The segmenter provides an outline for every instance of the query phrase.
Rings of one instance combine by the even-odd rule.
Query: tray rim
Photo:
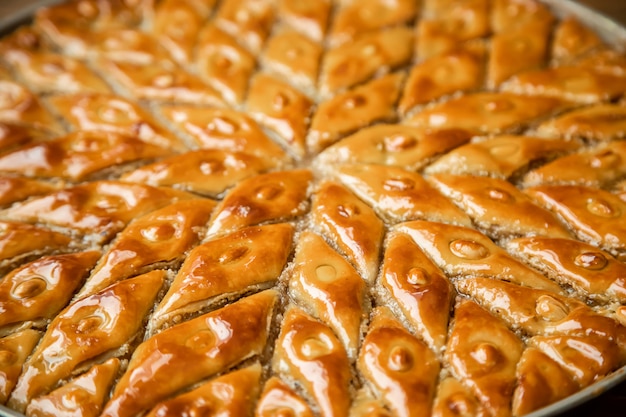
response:
[[[575,17],[585,25],[597,33],[607,43],[622,53],[626,52],[626,20],[622,23],[594,8],[585,4],[580,3],[575,0],[536,0],[547,5],[556,16],[560,18],[570,15]],[[572,395],[528,414],[523,417],[547,417],[556,416],[597,398],[622,382],[626,381],[626,364],[611,373]],[[0,37],[8,33],[32,19],[38,9],[63,2],[67,0],[36,0],[26,5],[16,5],[13,12],[0,17]],[[0,417],[25,417],[25,415],[8,408],[0,403]]]

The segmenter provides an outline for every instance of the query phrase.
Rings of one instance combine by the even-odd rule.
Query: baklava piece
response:
[[[552,58],[556,63],[561,65],[571,63],[575,61],[603,45],[601,38],[591,30],[583,25],[580,21],[573,17],[565,17],[557,26],[554,33],[554,37],[552,45]]]
[[[418,173],[408,171],[398,167],[369,164],[345,164],[336,168],[336,175],[340,181],[362,200],[371,206],[383,219],[394,223],[415,220],[425,220],[469,226],[472,224],[469,217],[434,188]]]
[[[23,201],[31,197],[43,195],[56,190],[60,188],[63,184],[62,182],[49,182],[32,178],[19,177],[13,176],[2,176],[0,173],[0,207],[6,208],[17,202]],[[22,160],[19,165],[24,165],[24,161]],[[0,155],[0,160],[4,157]]]
[[[15,269],[5,276],[0,282],[0,335],[5,335],[12,330],[31,327],[44,328],[67,304],[75,293],[82,285],[101,254],[97,251],[88,251],[70,254],[53,255],[40,258]]]
[[[504,240],[519,236],[530,236],[571,237],[570,233],[557,219],[552,213],[537,205],[525,194],[509,182],[501,179],[476,176],[460,176],[444,174],[438,174],[429,177],[430,182],[434,184],[443,194],[461,207],[471,218],[474,223],[488,234],[493,240]]]
[[[384,233],[384,224],[371,207],[366,204],[344,187],[334,182],[326,182],[321,184],[316,193],[311,209],[313,226],[346,256],[367,282],[374,282],[378,269],[378,264]]]
[[[571,111],[550,120],[544,122],[537,128],[536,133],[541,136],[551,137],[580,138],[590,142],[607,142],[613,140],[626,138],[626,106],[606,103],[607,104],[598,104]]]
[[[269,75],[259,74],[252,79],[247,100],[246,107],[250,115],[258,121],[260,125],[264,126],[276,134],[285,145],[297,158],[302,159],[306,152],[306,145],[305,140],[310,116],[314,103],[304,94],[288,84]]]
[[[348,356],[352,359],[356,358],[358,351],[361,333],[361,320],[364,315],[365,308],[366,288],[365,282],[352,266],[346,260],[327,244],[321,236],[310,232],[301,232],[299,244],[296,249],[293,269],[289,275],[289,292],[296,302],[308,310],[313,316],[322,321],[332,329],[344,345]]]
[[[0,154],[2,154],[13,149],[18,146],[24,145],[33,142],[47,140],[51,132],[47,132],[44,128],[38,129],[33,128],[22,125],[17,121],[13,122],[4,122],[0,121]]]
[[[440,381],[437,388],[437,392],[433,406],[432,413],[432,417],[457,417],[464,414],[479,417],[486,417],[489,415],[485,409],[474,395],[458,380],[449,375]]]
[[[432,101],[438,100],[459,92],[470,92],[478,89],[482,86],[484,73],[483,54],[475,53],[470,50],[461,49],[450,53],[436,56],[423,61],[413,67],[410,71],[398,107],[401,114],[407,115],[418,106],[425,105]]]
[[[622,261],[626,256],[626,223],[623,219],[626,215],[626,203],[617,196],[607,191],[595,188],[582,186],[557,185],[551,186],[547,185],[534,187],[524,190],[540,204],[553,212],[563,219],[579,239],[609,252]]]
[[[239,229],[269,221],[273,222],[291,220],[305,213],[308,208],[309,187],[313,178],[310,170],[293,170],[291,171],[276,171],[249,178],[241,182],[231,189],[218,206],[211,219],[208,234],[210,236],[222,235]]]
[[[164,186],[176,188],[214,198],[222,196],[224,192],[246,178],[262,173],[274,167],[271,160],[242,152],[207,149],[202,149],[164,158],[151,164],[144,165],[121,176],[122,181],[145,184],[153,186]]]
[[[275,19],[275,8],[271,1],[267,0],[226,0],[221,2],[215,16],[215,21],[216,25],[239,41],[248,49],[254,53],[258,53],[261,49],[270,33]]]
[[[150,323],[151,331],[183,321],[189,314],[206,309],[247,293],[267,289],[277,282],[291,253],[294,230],[290,224],[278,224],[246,228],[218,239],[209,240],[190,251],[172,283],[168,291],[155,310]]]
[[[340,416],[347,415],[351,403],[350,396],[351,375],[349,359],[343,345],[331,328],[313,318],[294,306],[288,308],[283,317],[281,330],[274,349],[273,368],[278,374],[283,375],[293,381],[302,388],[308,399],[315,402],[321,415],[328,416]]]
[[[404,27],[396,27],[379,31],[366,33],[355,38],[352,42],[330,49],[325,53],[321,70],[319,90],[322,96],[329,97],[363,82],[368,81],[373,75],[381,75],[406,64],[411,60],[413,36],[412,29]],[[364,7],[360,3],[359,8]]]
[[[24,86],[16,82],[8,80],[3,80],[0,76],[0,123],[7,124],[17,124],[52,133],[58,133],[63,130],[59,124],[49,111],[45,109],[38,97]]]
[[[248,367],[225,374],[209,381],[190,391],[157,404],[145,417],[175,417],[183,415],[201,415],[205,413],[216,415],[242,416],[251,415],[254,403],[259,395],[259,386],[262,368],[257,363]]]
[[[461,96],[442,103],[437,103],[427,109],[417,113],[405,120],[406,124],[419,127],[435,129],[447,129],[454,128],[465,129],[478,134],[491,134],[514,133],[522,130],[539,120],[550,116],[564,108],[565,103],[557,98],[521,95],[508,93],[479,92]]]
[[[91,131],[98,130],[132,136],[148,143],[175,151],[182,151],[187,148],[182,142],[158,123],[149,113],[134,102],[116,95],[98,94],[86,94],[56,96],[48,99],[50,104],[73,129]]]
[[[61,228],[79,234],[87,236],[96,243],[105,243],[126,226],[132,219],[180,200],[192,199],[198,197],[184,192],[166,188],[157,188],[144,185],[125,183],[117,181],[94,181],[57,191],[16,204],[4,212],[5,219],[45,225],[54,228]]]
[[[246,152],[265,159],[272,164],[287,160],[287,156],[283,149],[269,138],[252,118],[244,113],[229,109],[209,108],[202,108],[193,106],[177,105],[161,106],[160,111],[171,125],[190,137],[196,147],[228,151]]]
[[[458,278],[457,283],[466,281],[468,276],[479,276],[497,280],[508,281],[535,288],[540,288],[557,293],[562,293],[561,288],[540,274],[509,255],[486,236],[476,230],[464,227],[424,221],[414,221],[398,225],[393,229],[408,234],[418,246],[430,257],[432,261],[450,277]]]
[[[134,351],[127,369],[115,387],[111,398],[105,406],[101,415],[105,417],[128,417],[147,412],[160,402],[167,399],[178,392],[207,378],[221,373],[239,364],[243,361],[261,354],[265,348],[277,295],[275,291],[269,290],[242,299],[222,308],[177,325],[149,338],[139,345]],[[152,376],[147,379],[143,377],[147,372]],[[162,360],[165,354],[168,358],[167,362]],[[119,285],[130,281],[122,281]]]
[[[103,131],[76,131],[50,140],[27,144],[4,154],[0,156],[0,172],[15,174],[27,177],[50,178],[58,178],[76,182],[84,180],[97,175],[104,170],[110,170],[134,163],[146,162],[170,154],[168,149],[145,142],[133,136]]]
[[[548,238],[542,237],[532,237],[528,238],[519,238],[508,242],[506,247],[509,252],[514,254],[543,272],[555,281],[571,287],[584,297],[599,301],[616,301],[622,303],[626,303],[626,266],[607,253],[592,245],[571,239]]]
[[[445,174],[487,176],[497,178],[514,180],[521,175],[535,163],[546,161],[578,149],[580,145],[576,142],[559,139],[549,140],[526,136],[503,135],[480,141],[475,141],[464,145],[452,150],[427,167],[424,171],[428,174]]]
[[[0,339],[0,363],[3,367],[0,371],[0,404],[5,404],[8,399],[11,392],[15,386],[19,377],[22,372],[22,366],[39,341],[41,336],[41,332],[31,329],[26,329],[1,338]]]
[[[384,0],[364,0],[357,2],[345,2],[345,4],[340,4],[333,21],[329,36],[329,41],[332,46],[344,44],[354,40],[359,35],[377,30],[383,28],[393,26],[398,26],[413,20],[418,11],[418,6],[415,1],[409,0],[400,0],[393,2],[388,2]]]
[[[278,16],[282,22],[294,30],[298,31],[312,40],[318,42],[322,41],[326,33],[329,20],[332,18],[331,11],[333,5],[331,0],[320,0],[312,2],[303,2],[299,0],[279,0],[278,5]]]
[[[113,285],[98,293],[72,303],[57,315],[50,324],[36,349],[24,366],[24,370],[8,402],[11,408],[23,412],[32,399],[49,393],[56,388],[60,380],[64,380],[93,362],[123,355],[130,351],[130,344],[142,335],[145,316],[150,310],[164,281],[164,271],[154,271]]]
[[[540,167],[533,169],[524,176],[522,183],[525,187],[530,187],[542,185],[576,185],[601,188],[608,187],[618,180],[626,175],[626,141],[613,141],[608,143],[585,149],[577,153],[560,157]]]
[[[395,104],[399,97],[404,74],[398,71],[381,77],[337,95],[330,99],[319,104],[311,122],[307,143],[309,151],[317,153],[347,135],[370,125],[375,122],[393,122],[396,118]]]
[[[516,375],[516,369],[524,348],[523,342],[501,321],[472,301],[463,300],[455,307],[455,318],[450,334],[445,356],[453,371],[471,390],[476,396],[490,415],[506,417],[511,415],[511,398],[517,382]]]
[[[387,240],[380,279],[380,283],[387,292],[392,300],[396,302],[409,322],[416,330],[418,335],[436,352],[441,352],[446,342],[451,309],[455,291],[451,283],[444,274],[413,241],[408,235],[392,231]],[[383,301],[388,298],[383,294]]]
[[[421,169],[437,157],[453,149],[470,141],[472,136],[471,132],[459,129],[431,130],[396,124],[378,124],[361,130],[329,147],[319,154],[314,162],[319,169],[326,170],[335,164],[350,163],[376,164],[396,166],[412,171],[416,171]]]
[[[29,404],[25,412],[28,416],[37,417],[53,417],[61,415],[72,415],[82,417],[97,417],[100,413],[120,368],[120,359],[112,358],[103,363],[95,365],[87,372],[77,377],[46,395],[35,398]]]
[[[133,275],[144,273],[147,269],[166,268],[174,268],[180,264],[187,252],[196,245],[202,237],[211,214],[216,204],[212,200],[202,199],[192,199],[175,203],[149,213],[132,221],[116,238],[101,258],[78,295],[80,297],[94,293],[118,281]]]
[[[368,333],[363,342],[358,361],[358,368],[363,375],[367,377],[375,392],[382,398],[385,405],[396,415],[426,415],[430,413],[440,369],[440,364],[435,354],[430,350],[426,344],[407,331],[386,308],[380,307],[373,312]]]

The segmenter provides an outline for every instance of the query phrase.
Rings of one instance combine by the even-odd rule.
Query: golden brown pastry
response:
[[[479,277],[465,279],[457,283],[457,289],[462,293],[467,294],[475,299],[514,328],[523,330],[526,334],[535,335],[549,335],[592,336],[604,339],[611,350],[617,350],[620,356],[617,360],[623,357],[624,337],[626,333],[626,328],[612,318],[598,314],[582,302],[575,299],[544,290],[525,287],[508,282]]]
[[[90,131],[95,130],[100,130],[133,136],[148,143],[178,151],[186,149],[181,141],[163,127],[159,125],[153,117],[137,104],[132,101],[114,95],[96,94],[77,94],[52,97],[47,100],[72,128]]]
[[[459,175],[465,175],[488,176],[505,179],[518,175],[535,162],[545,161],[578,149],[580,145],[576,142],[558,139],[550,140],[526,136],[503,135],[494,137],[486,140],[469,143],[447,153],[425,169],[426,174],[445,173]]]
[[[354,396],[354,400],[350,408],[349,417],[393,417],[393,415],[384,405],[383,401],[378,399],[374,398],[372,393],[366,388],[361,388]]]
[[[396,117],[394,106],[399,97],[401,84],[404,78],[404,73],[398,72],[380,77],[369,82],[337,95],[330,99],[319,104],[316,112],[312,119],[307,144],[311,152],[319,152],[343,137],[359,129],[366,127],[375,122],[392,122]]]
[[[455,319],[447,346],[446,358],[454,372],[474,393],[490,415],[495,416],[511,416],[511,399],[516,383],[516,368],[521,357],[524,346],[520,339],[502,322],[472,301],[463,300],[457,305],[455,311]]]
[[[257,403],[254,416],[257,417],[269,417],[280,416],[281,413],[295,417],[315,417],[309,405],[295,392],[286,384],[277,377],[271,377],[265,384],[263,391]]]
[[[455,291],[451,283],[443,273],[412,240],[408,235],[392,231],[387,239],[380,279],[382,286],[388,291],[389,295],[398,305],[412,326],[417,330],[417,334],[437,353],[441,352],[446,343],[448,326],[453,298]]]
[[[271,289],[242,299],[232,304],[170,328],[144,341],[134,352],[127,369],[114,389],[111,399],[105,406],[101,415],[108,417],[129,417],[145,412],[177,392],[206,378],[222,372],[238,364],[244,360],[260,354],[265,346],[277,293]],[[143,377],[147,372],[151,378]],[[129,281],[122,281],[119,285]]]
[[[112,358],[103,363],[95,365],[87,372],[77,377],[46,395],[35,398],[29,404],[25,413],[30,417],[53,417],[61,415],[70,415],[80,417],[98,417],[120,366],[120,359]]]
[[[22,366],[38,342],[41,336],[41,332],[31,329],[26,329],[12,334],[0,339],[0,404],[5,404],[18,379],[22,371]]]
[[[613,141],[606,144],[602,144],[570,155],[563,156],[529,172],[524,176],[522,184],[526,187],[542,185],[549,185],[568,184],[595,187],[605,187],[626,175],[626,141]]]
[[[570,395],[579,390],[579,386],[573,379],[568,372],[544,353],[534,347],[529,347],[524,350],[517,369],[517,384],[513,397],[512,415],[524,415],[553,403]]]
[[[277,32],[269,39],[263,55],[263,61],[267,69],[282,77],[290,83],[306,92],[311,95],[317,80],[321,55],[323,51],[322,46],[298,31],[303,28],[294,27]],[[301,3],[297,7],[314,7],[314,5],[328,5],[327,0],[320,0],[315,2]],[[282,0],[281,4],[288,8],[287,3],[295,3],[300,0]]]
[[[186,315],[214,306],[226,299],[241,295],[254,290],[265,289],[276,283],[291,253],[294,230],[290,224],[278,224],[246,228],[218,239],[209,240],[191,251],[176,276],[165,296],[157,307],[151,319],[151,329],[157,329],[166,325],[182,321]]]
[[[488,413],[478,400],[463,384],[453,377],[447,377],[439,382],[437,392],[432,411],[432,417],[462,417],[467,416],[486,417]]]
[[[146,416],[151,417],[177,417],[183,415],[213,415],[242,416],[251,415],[253,405],[259,394],[259,385],[262,367],[257,363],[248,367],[231,372],[209,381],[190,391],[157,404]]]
[[[494,0],[492,6],[491,26],[495,33],[499,33],[510,30],[516,30],[521,28],[530,23],[547,27],[554,23],[555,17],[547,6],[536,0]]]
[[[626,215],[626,203],[617,196],[607,191],[590,187],[578,186],[557,185],[553,186],[537,186],[525,190],[528,194],[542,205],[561,217],[580,240],[590,243],[610,252],[619,259],[623,259],[626,255],[626,223],[624,219]]]
[[[339,249],[357,269],[367,282],[373,282],[377,273],[379,254],[384,233],[383,223],[376,215],[374,210],[341,185],[329,181],[320,185],[311,209],[313,226],[317,229]]]
[[[11,327],[18,328],[35,326],[43,328],[69,301],[75,292],[83,283],[90,270],[95,264],[100,255],[99,251],[87,251],[72,254],[54,255],[41,258],[15,269],[5,276],[0,281],[0,335],[4,335]]]
[[[215,198],[222,195],[229,188],[249,177],[264,172],[273,167],[271,160],[242,152],[207,149],[202,149],[164,158],[151,164],[144,165],[121,176],[122,181],[145,184],[153,186],[165,186],[177,188]]]
[[[307,96],[288,84],[274,77],[262,73],[255,76],[251,81],[246,106],[251,116],[261,124],[277,134],[284,142],[291,152],[299,158],[303,157],[306,151],[305,139],[307,130],[309,117],[313,104]]]
[[[361,321],[365,313],[366,287],[365,283],[354,267],[325,242],[322,237],[314,233],[305,231],[299,237],[299,244],[296,249],[293,268],[290,272],[289,283],[289,293],[297,303],[331,328],[344,345],[349,358],[354,359],[357,355],[361,333]]]
[[[318,42],[322,40],[326,32],[329,20],[332,16],[330,15],[332,4],[332,0],[321,0],[313,2],[303,2],[299,0],[278,0],[278,14],[283,22],[291,28],[298,31],[313,40]]]
[[[436,356],[425,344],[410,333],[395,319],[388,309],[382,307],[374,310],[368,333],[364,340],[359,357],[358,368],[372,383],[375,390],[389,409],[397,415],[410,416],[416,416],[427,415],[430,411],[435,393],[436,384],[440,369],[440,364]]]
[[[487,69],[487,84],[492,88],[496,88],[512,76],[526,71],[544,67],[547,61],[549,44],[550,27],[540,23],[530,23],[515,29],[494,34],[491,40],[490,49],[490,56]]]
[[[455,1],[446,1],[432,7],[427,6],[424,17],[417,22],[416,51],[417,59],[426,59],[451,52],[458,48],[459,44],[485,36],[489,33],[489,2],[485,0]]]
[[[414,220],[426,220],[470,226],[472,224],[468,216],[442,195],[419,174],[396,167],[368,164],[345,164],[336,169],[338,179],[361,199],[374,208],[377,213],[386,220],[393,223]]]
[[[46,394],[55,389],[59,381],[67,378],[94,360],[98,360],[103,355],[117,356],[129,352],[128,344],[134,339],[141,336],[144,317],[152,307],[155,298],[163,283],[165,275],[164,271],[153,271],[115,284],[94,295],[81,299],[69,305],[52,321],[37,348],[24,366],[24,370],[8,402],[10,407],[22,412],[33,398]]]
[[[260,175],[244,180],[229,191],[212,216],[208,232],[208,236],[221,235],[246,227],[254,225],[271,220],[290,220],[304,213],[307,207],[308,188],[312,179],[312,173],[308,170],[294,170],[292,171],[277,171]]]
[[[574,61],[578,58],[583,56],[592,50],[600,47],[603,43],[600,37],[591,30],[583,25],[580,21],[575,18],[570,16],[563,19],[557,26],[555,30],[552,46],[552,56],[555,61],[559,63],[566,63]]]
[[[237,40],[214,25],[210,23],[202,29],[197,40],[193,66],[199,76],[211,87],[220,92],[225,101],[231,104],[238,104],[242,102],[248,86],[248,79],[253,73],[256,63],[254,55],[238,44]]]
[[[173,65],[173,61],[171,56],[168,52],[158,41],[154,35],[141,30],[137,28],[111,28],[113,29],[99,31],[88,38],[87,58],[97,63],[102,59],[125,63],[149,66],[154,65]]]
[[[614,75],[578,66],[562,66],[551,68],[525,72],[515,76],[501,86],[504,91],[517,94],[526,94],[544,98],[552,97],[582,104],[589,104],[607,101],[620,97],[626,88],[626,77]]]
[[[182,105],[172,105],[164,106],[159,109],[172,125],[191,138],[197,146],[207,149],[214,149],[226,151],[246,152],[263,158],[275,164],[288,158],[282,148],[272,141],[268,137],[252,118],[245,114],[234,110],[214,108],[209,109]]]
[[[270,32],[275,18],[275,11],[272,2],[267,0],[226,0],[221,2],[215,17],[215,21],[218,26],[242,43],[245,47],[254,52],[259,52]]]
[[[190,199],[196,197],[185,192],[164,188],[157,188],[144,185],[125,183],[117,181],[96,181],[57,191],[19,203],[6,210],[5,217],[9,220],[15,220],[30,223],[42,223],[51,227],[60,227],[76,231],[82,234],[90,234],[95,242],[107,242],[129,222],[134,218],[177,201]]]
[[[476,176],[461,176],[445,174],[437,174],[429,177],[430,182],[436,186],[444,195],[452,200],[462,208],[471,218],[474,223],[483,230],[493,239],[508,238],[518,236],[543,236],[567,238],[572,236],[569,232],[557,219],[552,213],[535,204],[529,197],[506,180],[495,178]]]
[[[449,276],[462,278],[461,282],[465,282],[468,276],[480,276],[500,280],[509,281],[535,288],[540,288],[548,291],[561,292],[560,287],[525,265],[507,254],[505,250],[498,246],[485,235],[478,231],[470,228],[426,221],[413,221],[397,225],[394,229],[410,236],[417,245],[430,257],[433,262]]]
[[[60,178],[75,181],[80,181],[103,170],[119,165],[148,160],[164,156],[170,153],[168,149],[145,142],[133,136],[103,131],[76,131],[52,140],[28,144],[0,156],[0,172],[17,174],[29,177],[50,178]]]
[[[404,116],[416,107],[458,92],[472,91],[478,89],[483,84],[483,57],[468,50],[461,49],[424,60],[412,68],[407,79],[398,108]]]
[[[321,70],[319,90],[321,95],[328,96],[341,91],[368,80],[374,75],[378,75],[395,69],[408,63],[411,59],[413,43],[413,33],[411,29],[406,27],[396,27],[383,30],[365,33],[354,38],[352,42],[346,43],[328,50],[324,56]],[[361,3],[357,7],[362,11],[365,6]],[[404,3],[415,3],[405,0]],[[373,2],[384,3],[379,0]]]
[[[323,169],[338,163],[361,163],[391,165],[411,170],[418,170],[424,167],[436,157],[456,147],[468,142],[472,136],[471,132],[459,129],[431,130],[396,124],[378,124],[361,130],[329,147],[319,154],[315,163]]]
[[[557,117],[551,120],[543,122],[537,129],[537,134],[541,136],[554,137],[579,138],[591,141],[609,141],[626,137],[626,106],[606,103],[607,104],[598,104],[571,111]]]
[[[591,68],[599,72],[611,74],[618,76],[622,76],[626,74],[626,56],[622,53],[609,48],[600,48],[596,51],[588,54],[576,62],[579,67]]]
[[[8,123],[25,125],[31,127],[42,130],[47,130],[53,133],[63,131],[54,118],[44,107],[37,96],[22,85],[16,82],[8,80],[4,80],[0,78],[0,123]]]
[[[365,0],[358,2],[347,2],[339,7],[334,18],[329,36],[329,42],[334,46],[352,41],[359,35],[386,27],[400,25],[413,19],[418,11],[418,6],[415,1],[409,0],[400,0],[392,2],[388,2],[384,0]]]
[[[515,239],[507,243],[506,249],[543,272],[555,281],[571,287],[585,297],[600,300],[612,300],[622,303],[626,303],[626,266],[607,253],[592,245],[571,239],[533,237]]]
[[[174,59],[182,65],[189,64],[193,56],[196,39],[206,20],[209,16],[215,3],[217,3],[213,0],[163,0],[154,6],[153,29],[154,33],[159,41],[169,52]]]
[[[149,100],[168,103],[175,102],[199,105],[221,107],[225,105],[219,92],[203,82],[200,78],[179,68],[156,64],[148,66],[140,64],[121,62],[106,59],[99,62],[101,68],[113,82],[129,95],[140,100]]]
[[[17,146],[23,145],[33,141],[42,140],[46,138],[47,134],[44,130],[31,128],[10,122],[6,123],[0,121],[0,153],[3,153],[12,149]]]
[[[66,235],[47,229],[24,223],[5,221],[0,221],[0,265],[6,266],[6,263],[11,263],[34,256],[38,257],[56,251],[62,251],[71,246],[71,239]]]
[[[316,402],[320,415],[324,417],[338,417],[347,415],[350,404],[350,383],[351,377],[349,360],[341,342],[329,327],[311,317],[296,307],[290,307],[284,314],[281,331],[274,350],[273,369],[281,375],[285,374],[296,380],[303,389],[308,397]]]
[[[31,51],[18,49],[9,51],[2,57],[10,64],[32,91],[39,93],[60,93],[69,94],[81,92],[107,93],[111,91],[110,87],[82,61],[59,54],[45,51]]]
[[[41,195],[51,192],[59,188],[57,183],[52,183],[30,178],[7,176],[0,176],[0,207],[7,207],[17,202],[25,200],[30,197]],[[0,155],[0,159],[4,158]]]
[[[195,246],[202,237],[205,227],[216,204],[213,200],[203,199],[193,199],[181,201],[151,212],[132,221],[118,236],[101,258],[77,296],[82,297],[99,291],[110,284],[153,268],[173,266],[180,263],[189,250]]]
[[[469,130],[478,134],[496,134],[518,132],[539,119],[549,116],[564,107],[564,102],[556,98],[505,93],[479,92],[461,96],[442,103],[438,103],[408,118],[405,122],[410,125],[420,127],[428,127],[434,129],[445,129],[456,128]]]

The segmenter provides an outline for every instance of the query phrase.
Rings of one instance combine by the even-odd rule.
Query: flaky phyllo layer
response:
[[[532,0],[80,0],[39,10],[33,21],[0,39],[0,402],[30,416],[429,416],[519,416],[566,398],[626,364],[626,58],[575,19]]]

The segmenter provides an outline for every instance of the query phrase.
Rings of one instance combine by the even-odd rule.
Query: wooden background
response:
[[[564,416],[573,417],[588,417],[592,416],[615,417],[622,417],[626,416],[626,381],[620,385],[607,392],[602,394],[595,399],[565,413]],[[579,2],[599,11],[610,18],[626,25],[626,0],[577,0]],[[27,7],[37,2],[39,0],[0,0],[0,21],[11,14],[16,10],[23,7]]]

